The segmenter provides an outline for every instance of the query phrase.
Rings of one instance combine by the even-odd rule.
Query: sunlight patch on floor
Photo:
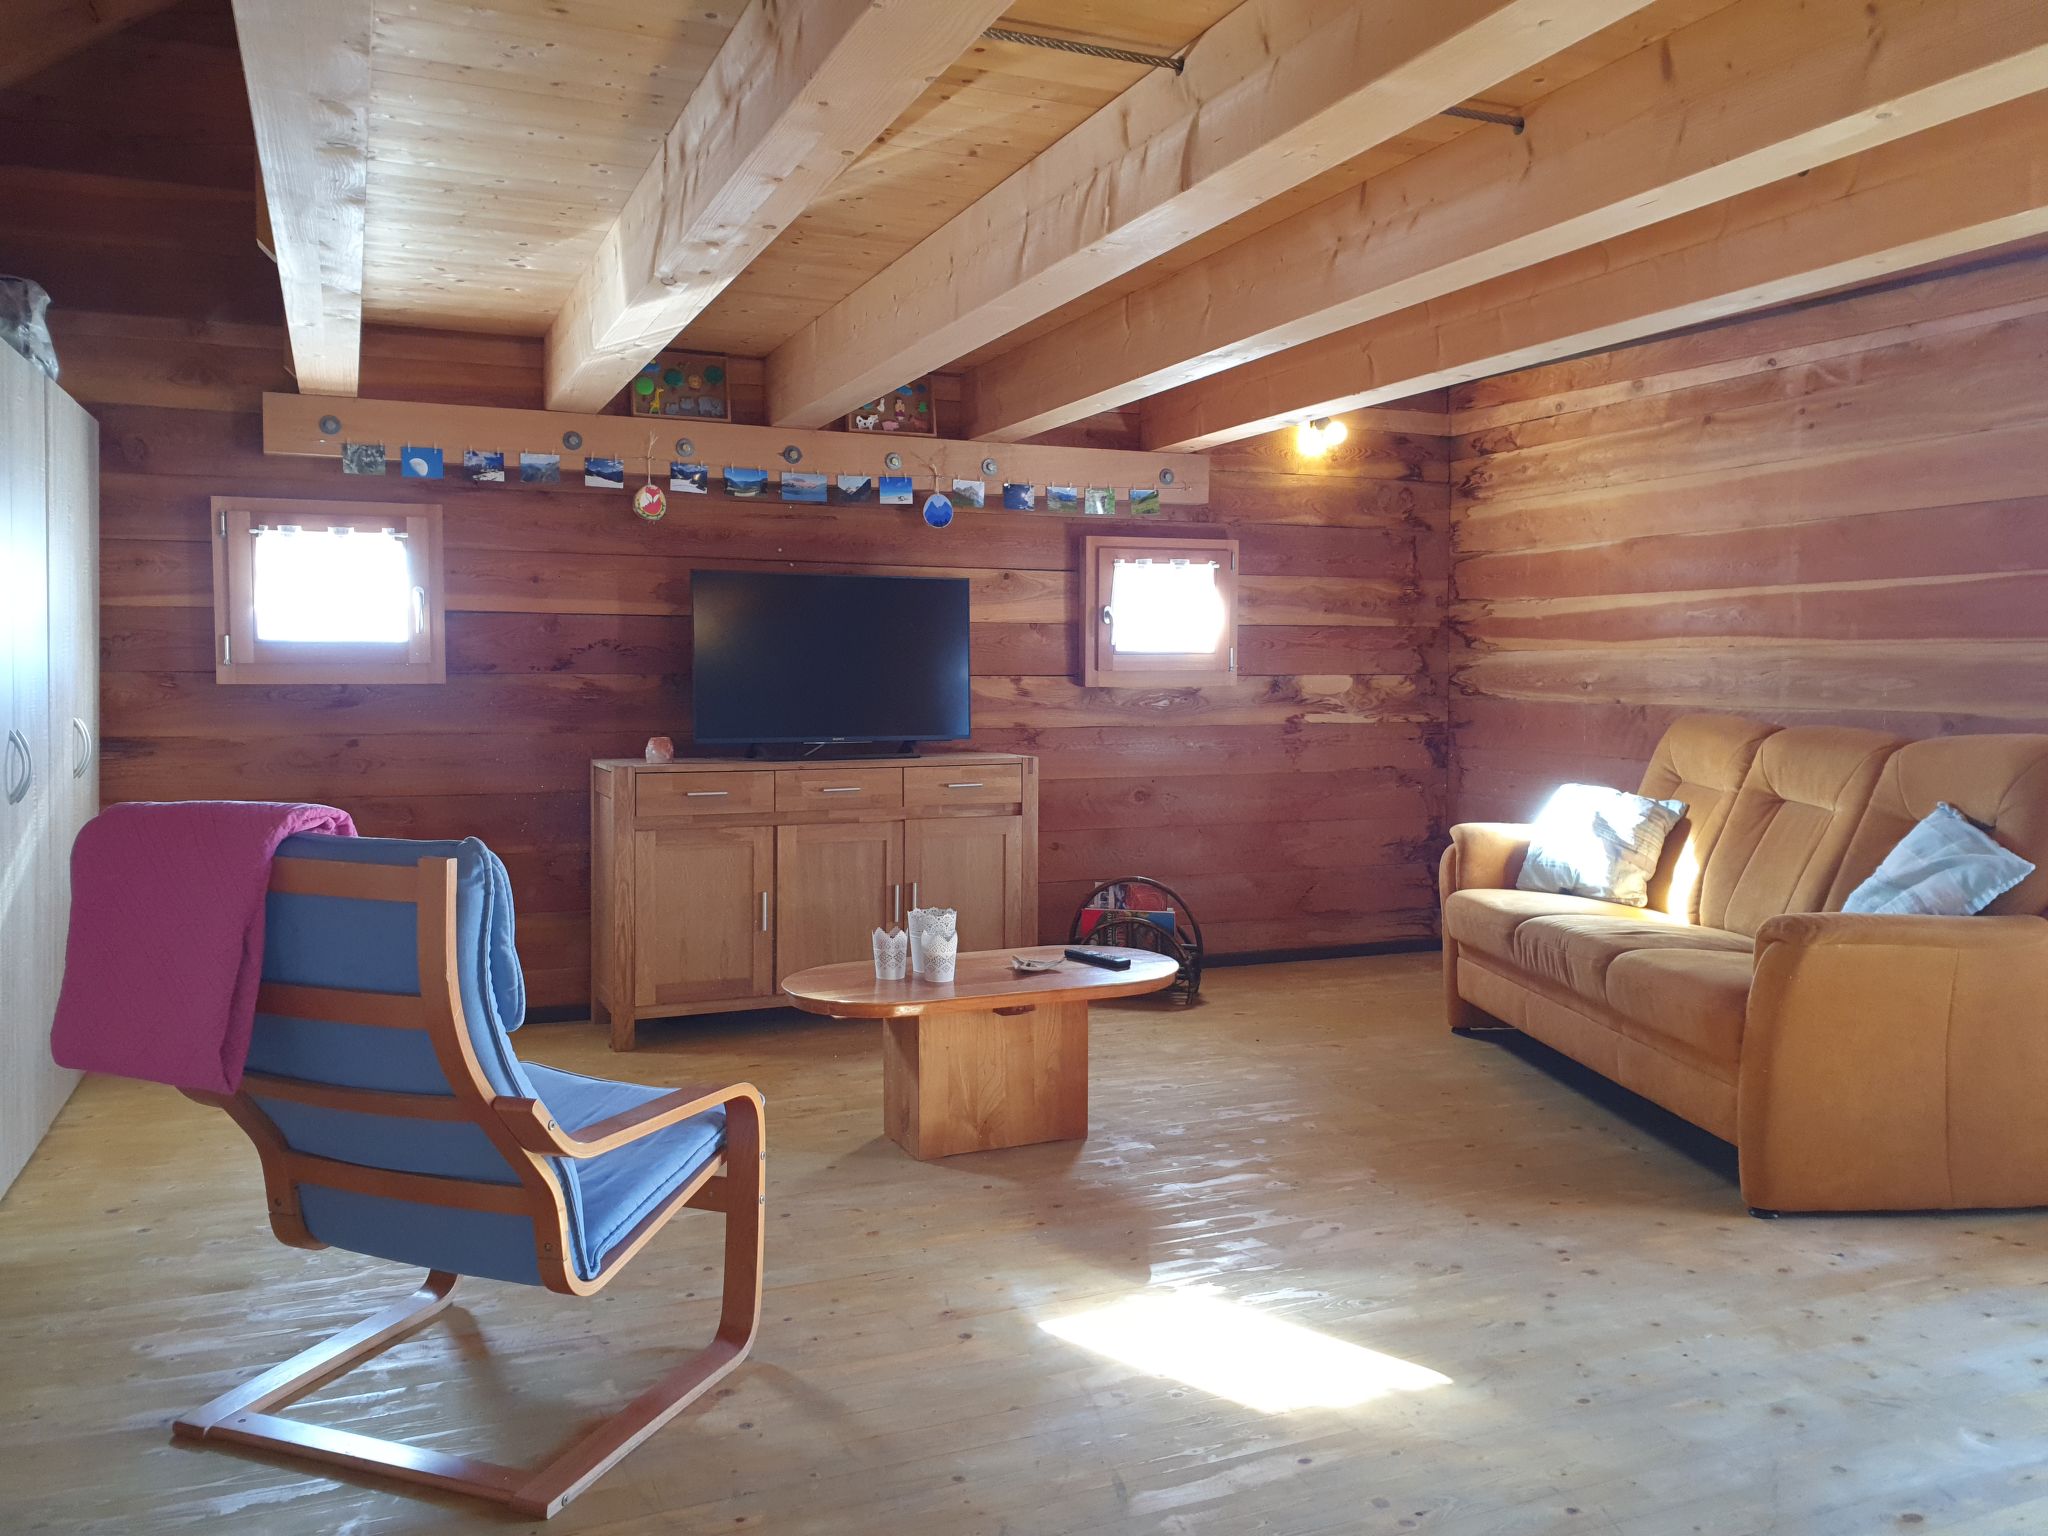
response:
[[[1265,1413],[1281,1413],[1308,1408],[1345,1408],[1398,1391],[1416,1391],[1451,1384],[1451,1378],[1424,1366],[1346,1342],[1209,1292],[1173,1290],[1140,1293],[1089,1311],[1039,1322],[1045,1332],[1152,1376],[1175,1381]]]

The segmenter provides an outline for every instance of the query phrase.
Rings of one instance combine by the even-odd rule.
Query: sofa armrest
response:
[[[1473,822],[1454,825],[1450,830],[1450,841],[1439,863],[1439,897],[1446,898],[1459,889],[1512,889],[1520,872],[1533,829],[1525,824]]]
[[[1950,918],[1796,913],[1768,921],[1759,932],[1739,1070],[1738,1127],[1744,1196],[1753,1207],[1789,1210],[1925,1209],[2048,1204],[2048,1119],[2038,1108],[2048,1093],[2048,921],[2038,917]]]

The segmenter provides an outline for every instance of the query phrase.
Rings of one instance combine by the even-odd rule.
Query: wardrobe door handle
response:
[[[5,800],[11,805],[20,803],[25,799],[33,785],[33,761],[27,740],[18,729],[10,728],[8,735],[9,759],[9,782]],[[21,766],[21,771],[18,786],[14,781],[13,766],[17,755]]]
[[[892,926],[898,927],[902,925],[903,906],[902,901],[902,885],[900,881],[892,885]]]
[[[760,894],[760,932],[765,933],[769,932],[769,893],[764,889]]]

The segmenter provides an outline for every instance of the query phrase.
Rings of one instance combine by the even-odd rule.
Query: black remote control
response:
[[[1100,968],[1115,971],[1129,970],[1131,963],[1129,957],[1099,951],[1069,947],[1063,952],[1067,958]]]

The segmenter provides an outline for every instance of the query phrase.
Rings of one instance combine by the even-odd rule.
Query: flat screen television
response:
[[[701,744],[875,743],[965,739],[970,733],[968,581],[964,579],[767,573],[697,570],[691,577],[693,738]]]

